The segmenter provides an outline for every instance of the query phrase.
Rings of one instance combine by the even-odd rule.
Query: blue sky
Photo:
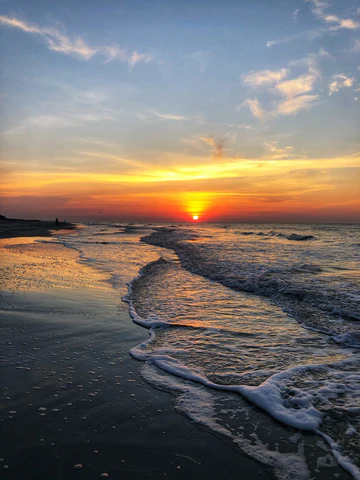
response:
[[[172,190],[169,181],[185,181],[183,191],[194,191],[205,187],[190,188],[188,182],[202,178],[207,181],[207,188],[214,192],[219,173],[222,178],[243,179],[245,174],[237,169],[237,161],[278,166],[278,170],[266,173],[260,182],[267,194],[266,175],[281,176],[287,163],[288,172],[299,169],[304,172],[303,182],[309,169],[342,168],[356,202],[355,177],[358,181],[360,81],[360,2],[352,0],[225,1],[197,0],[189,2],[163,1],[66,1],[1,0],[0,7],[2,105],[1,132],[3,180],[8,184],[19,182],[18,175],[29,173],[29,181],[39,185],[40,177],[62,174],[119,175],[128,184],[133,177],[134,191],[139,192],[138,179],[145,172],[156,172],[159,190]],[[21,198],[31,196],[36,207],[36,196],[22,177],[23,192],[6,188],[3,205],[16,214],[21,207]],[[81,212],[75,193],[60,188],[54,195],[66,199],[64,206],[79,216]],[[331,198],[331,189],[345,188],[334,181],[340,176],[334,169],[326,199]],[[194,178],[183,178],[181,169],[195,165],[198,169]],[[207,165],[219,167],[199,176],[198,170]],[[257,172],[252,180],[246,175],[255,192],[259,181]],[[227,178],[223,166],[231,163],[236,166]],[[221,193],[240,193],[236,183]],[[338,198],[339,206],[353,200]]]

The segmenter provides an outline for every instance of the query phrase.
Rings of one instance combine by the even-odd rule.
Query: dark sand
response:
[[[71,230],[75,228],[75,225],[67,222],[60,222],[56,225],[55,221],[24,220],[14,219],[7,219],[5,220],[0,220],[0,238],[30,237],[38,237],[40,236],[45,237],[51,235],[51,231],[66,230]]]
[[[128,313],[128,305],[120,301],[122,292],[111,288],[106,276],[78,262],[78,253],[56,244],[34,244],[23,238],[0,241],[0,366],[1,372],[0,425],[0,478],[15,480],[49,480],[96,479],[107,473],[109,479],[211,479],[216,480],[274,478],[272,471],[244,454],[232,440],[192,422],[174,410],[173,395],[150,387],[139,375],[140,364],[129,356],[129,349],[148,338],[148,332],[132,323]],[[317,469],[317,478],[350,478],[340,467]],[[314,445],[314,466],[317,456],[315,449],[318,438],[312,434],[310,445]],[[19,248],[15,243],[29,244]],[[289,437],[296,432],[289,428]],[[259,411],[260,419],[265,415]]]

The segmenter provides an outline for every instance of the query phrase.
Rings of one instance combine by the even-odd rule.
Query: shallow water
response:
[[[339,463],[356,478],[360,478],[360,441],[360,378],[359,371],[360,321],[359,226],[210,225],[157,228],[150,226],[127,227],[115,224],[86,226],[74,235],[58,239],[69,247],[79,250],[83,261],[108,274],[115,289],[134,278],[127,298],[134,321],[150,329],[151,336],[148,342],[132,348],[131,355],[146,362],[143,373],[149,383],[178,393],[178,409],[195,420],[231,437],[248,454],[275,468],[278,477],[311,478],[303,452],[294,456],[269,447],[260,435],[255,444],[251,439],[255,432],[241,432],[241,420],[237,429],[228,427],[235,404],[250,416],[247,400],[260,407],[283,424],[303,430],[316,431],[326,439]],[[221,408],[221,404],[231,404],[233,408]]]

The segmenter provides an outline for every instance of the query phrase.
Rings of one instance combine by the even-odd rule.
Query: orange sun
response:
[[[199,216],[198,215],[194,215],[192,218],[194,219],[192,220],[196,220],[195,221],[199,219]]]

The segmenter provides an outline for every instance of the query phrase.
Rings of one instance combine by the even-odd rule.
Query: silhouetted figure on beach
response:
[[[58,226],[59,225],[59,221],[57,217],[55,221],[56,226]]]

